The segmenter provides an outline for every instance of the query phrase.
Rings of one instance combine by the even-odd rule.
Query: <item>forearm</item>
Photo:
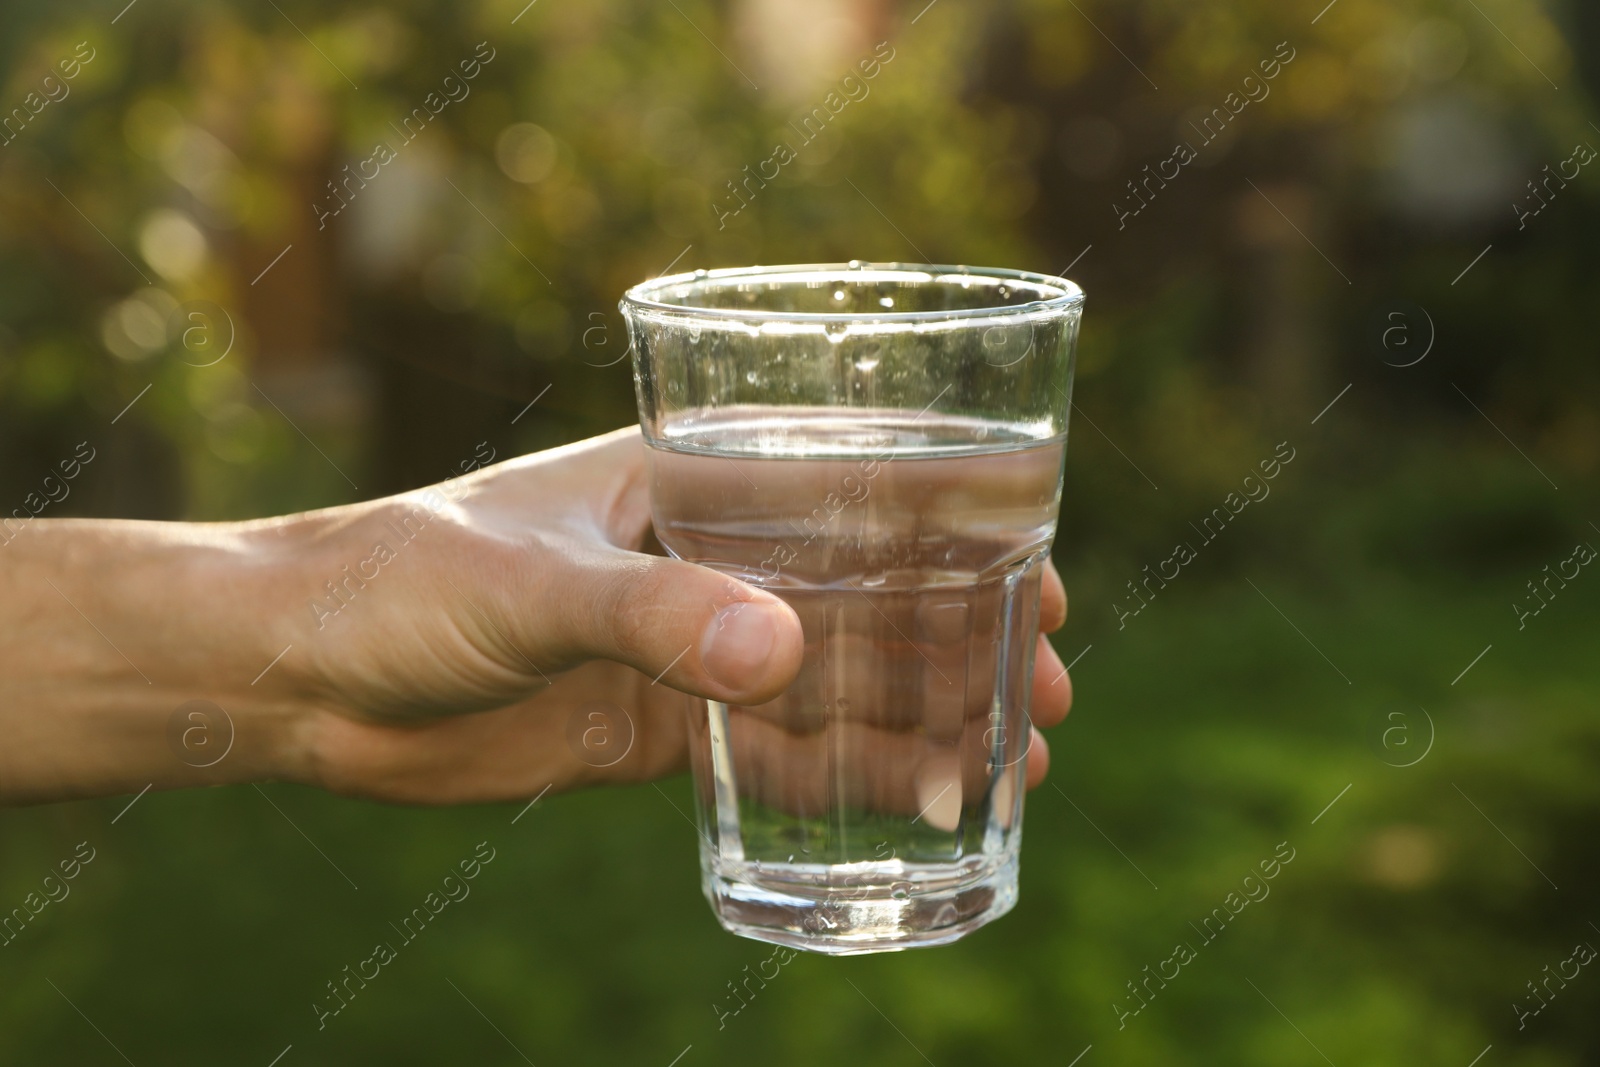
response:
[[[0,803],[33,802],[195,785],[290,780],[348,794],[409,803],[500,801],[607,781],[635,781],[670,771],[685,759],[686,694],[744,705],[763,705],[792,683],[805,651],[801,620],[778,598],[713,570],[639,552],[651,522],[643,446],[636,432],[624,431],[487,467],[412,493],[279,519],[228,525],[36,519],[0,542]]]
[[[137,790],[305,776],[298,734],[303,703],[283,685],[251,684],[291,639],[282,636],[292,626],[285,613],[284,553],[273,550],[279,534],[270,527],[83,520],[39,520],[0,546],[0,634],[0,803],[32,802]],[[223,712],[194,719],[178,709],[192,701],[209,701]]]

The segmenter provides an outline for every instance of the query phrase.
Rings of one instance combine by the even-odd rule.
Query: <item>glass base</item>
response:
[[[884,880],[884,865],[861,864],[876,869],[869,875],[848,873],[849,868],[828,868],[827,882],[841,876],[848,888],[823,886],[815,868],[807,871],[788,865],[716,864],[706,870],[702,886],[722,927],[740,936],[826,955],[855,955],[948,944],[1012,910],[1018,898],[1018,864],[1015,850],[996,860],[949,875],[949,865],[938,865],[945,877],[931,878],[911,865],[896,865],[895,878]],[[856,882],[870,876],[873,885]]]

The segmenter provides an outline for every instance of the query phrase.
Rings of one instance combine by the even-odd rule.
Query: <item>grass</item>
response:
[[[522,805],[423,812],[348,802],[293,787],[267,787],[281,814],[252,788],[147,795],[113,826],[127,798],[0,813],[0,905],[17,904],[81,840],[98,850],[72,889],[0,953],[0,1061],[101,1063],[130,1062],[266,1064],[292,1044],[281,1064],[587,1063],[706,1064],[1051,1062],[1093,1064],[1468,1064],[1490,1044],[1494,1067],[1596,1062],[1600,1039],[1591,1011],[1600,977],[1585,969],[1520,1031],[1512,1005],[1581,941],[1600,945],[1594,829],[1600,805],[1595,638],[1600,635],[1600,576],[1574,588],[1520,632],[1505,604],[1523,582],[1521,558],[1464,583],[1450,566],[1380,566],[1336,551],[1401,522],[1377,495],[1340,509],[1336,533],[1307,531],[1300,563],[1241,555],[1185,576],[1124,630],[1070,560],[1075,616],[1059,645],[1067,659],[1092,646],[1075,669],[1077,709],[1051,736],[1051,783],[1028,798],[1020,906],[1009,916],[950,948],[839,960],[800,956],[739,1002],[731,992],[771,950],[720,932],[700,894],[694,832],[653,787],[549,798],[511,825]],[[450,905],[322,1030],[312,1006],[443,878],[482,841],[497,851],[464,900]],[[1295,856],[1213,941],[1194,929],[1284,843]],[[1196,955],[1133,1016],[1131,990],[1186,941]],[[687,779],[662,784],[678,808],[691,809]],[[1294,525],[1299,505],[1287,493],[1280,521]]]

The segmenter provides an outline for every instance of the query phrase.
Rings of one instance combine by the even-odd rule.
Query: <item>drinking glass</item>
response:
[[[817,952],[851,954],[950,942],[1010,910],[1018,896],[1018,857],[1041,580],[1057,521],[1082,290],[1065,279],[1009,270],[856,262],[692,272],[653,280],[629,290],[621,304],[630,332],[655,534],[668,552],[769,591],[790,604],[802,623],[806,646],[798,678],[780,697],[755,707],[694,700],[689,725],[705,892],[721,924],[737,934]]]

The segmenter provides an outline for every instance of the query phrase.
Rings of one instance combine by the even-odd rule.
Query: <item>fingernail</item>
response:
[[[1042,634],[1039,639],[1039,648],[1036,657],[1035,675],[1041,674],[1054,685],[1065,673],[1065,665],[1048,640]]]
[[[960,779],[960,757],[948,752],[936,752],[923,760],[914,774],[914,790],[920,811],[917,817],[934,829],[946,832],[954,832],[960,824],[963,801]]]
[[[995,783],[993,792],[992,809],[997,817],[1002,828],[1009,829],[1014,819],[1016,811],[1015,801],[1018,776],[1014,773],[1001,773]]]
[[[701,663],[713,680],[732,690],[745,691],[760,676],[776,644],[783,609],[775,604],[760,602],[738,602],[721,608],[707,626],[701,643]]]

